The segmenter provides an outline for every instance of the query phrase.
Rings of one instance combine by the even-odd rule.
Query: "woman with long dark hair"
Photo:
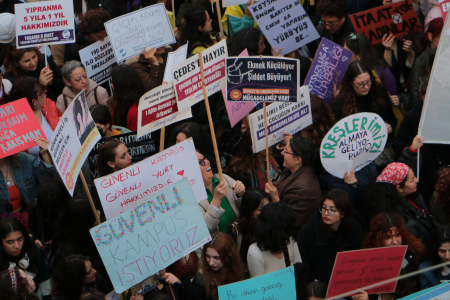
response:
[[[99,175],[100,176],[105,176],[117,171],[118,171],[131,165],[132,156],[128,152],[128,148],[120,141],[114,138],[108,138],[104,144],[100,148],[98,152],[95,168]]]
[[[430,207],[432,219],[436,226],[450,224],[450,168],[445,168],[439,172],[439,177],[435,187],[435,192],[432,197],[430,201]]]
[[[111,86],[113,90],[113,95],[109,102],[113,112],[113,119],[114,125],[125,127],[133,131],[137,130],[138,114],[138,104],[141,97],[145,92],[142,82],[134,69],[128,65],[119,65],[111,70]]]
[[[350,115],[361,112],[370,112],[378,114],[386,122],[388,133],[391,133],[396,126],[397,120],[392,109],[390,98],[385,88],[377,81],[371,69],[363,62],[355,60],[348,67],[342,83],[342,88],[332,105],[332,110],[337,121]]]
[[[262,55],[265,48],[264,38],[260,30],[250,27],[241,29],[241,30],[234,34],[232,38],[231,37],[227,43],[228,45],[228,52],[229,56],[237,56],[243,51],[247,48],[248,56],[253,56]]]
[[[316,212],[305,226],[301,230],[297,239],[300,252],[304,263],[308,264],[310,270],[314,278],[327,284],[330,279],[336,255],[339,252],[359,249],[366,233],[366,224],[363,218],[353,209],[351,201],[347,193],[342,190],[336,189],[328,192],[324,197]]]
[[[39,300],[38,296],[33,293],[35,289],[35,284],[33,281],[32,276],[26,274],[23,270],[18,267],[13,268],[0,271],[0,295],[2,296],[1,300]]]
[[[194,6],[187,10],[184,15],[184,22],[180,29],[180,37],[179,44],[183,45],[189,42],[188,51],[188,57],[189,57],[207,49],[207,48],[215,44],[215,39],[211,36],[212,26],[212,20],[206,10],[200,7],[196,7]]]

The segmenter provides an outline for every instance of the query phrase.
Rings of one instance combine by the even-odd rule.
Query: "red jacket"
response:
[[[46,102],[42,108],[42,112],[47,121],[53,130],[55,130],[60,118],[63,114],[62,113],[56,106],[55,102],[48,98],[47,97]]]

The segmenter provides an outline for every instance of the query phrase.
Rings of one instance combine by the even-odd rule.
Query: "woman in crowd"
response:
[[[254,154],[252,148],[252,143],[250,130],[246,130],[243,135],[241,140],[239,149],[236,154],[227,167],[227,171],[233,178],[240,179],[246,187],[264,189],[267,182],[266,157],[266,151],[265,149]],[[269,158],[270,178],[272,183],[275,183],[279,180],[281,173],[279,166],[271,154],[273,148],[269,148]]]
[[[413,234],[425,244],[430,240],[434,227],[427,205],[421,195],[417,191],[417,186],[418,180],[415,176],[412,167],[417,164],[417,152],[422,144],[420,138],[416,137],[410,147],[405,149],[400,159],[403,160],[409,164],[398,162],[389,164],[377,178],[375,183],[369,186],[363,194],[363,201],[364,213],[369,220],[378,213],[389,212],[393,212],[404,218],[408,231]]]
[[[237,246],[243,265],[244,271],[248,274],[247,258],[249,247],[254,241],[255,237],[254,235],[255,223],[263,207],[272,201],[269,195],[262,190],[250,188],[246,191],[242,197],[242,200],[239,211],[239,216],[236,221],[232,223],[228,229],[228,233],[234,240]]]
[[[108,12],[113,18],[119,17],[119,11],[114,1],[110,0],[92,0],[88,1],[84,0],[73,0],[75,22],[78,26],[81,20],[86,12],[89,11],[98,9],[102,8]]]
[[[50,291],[51,287],[50,272],[41,254],[36,248],[36,246],[31,239],[24,225],[16,217],[6,217],[0,221],[0,238],[2,242],[0,248],[0,271],[18,266],[34,279],[37,285],[40,285],[40,290],[41,294],[46,299],[50,299]]]
[[[36,47],[20,49],[16,49],[16,43],[14,40],[8,47],[4,62],[4,66],[6,70],[4,77],[13,83],[18,79],[25,76],[32,77],[38,79],[39,83],[44,86],[44,89],[47,90],[47,97],[56,102],[57,97],[61,94],[64,87],[64,82],[59,69],[54,62],[51,57],[47,57],[47,62],[48,66],[45,65],[45,59],[43,54]]]
[[[162,85],[164,76],[165,67],[167,59],[167,55],[165,46],[157,48],[152,47],[147,50],[144,46],[144,48],[139,56],[139,61],[131,64],[131,65],[135,70],[143,85],[145,92],[149,91],[161,85]]]
[[[37,300],[40,298],[33,293],[35,289],[35,284],[33,281],[32,276],[26,274],[23,270],[18,267],[16,267],[9,269],[5,269],[0,272],[0,295],[2,295],[2,300]]]
[[[430,207],[432,219],[435,225],[438,226],[448,224],[450,224],[450,168],[446,168],[440,171],[440,175],[435,187],[435,192],[432,197],[430,203]]]
[[[283,167],[285,168],[276,187],[271,183],[266,183],[266,190],[274,202],[281,201],[287,204],[293,208],[296,215],[295,226],[299,229],[306,224],[317,208],[320,202],[321,195],[320,186],[312,165],[314,161],[315,151],[314,143],[310,139],[300,136],[295,136],[287,142],[282,153],[284,157]]]
[[[346,192],[342,190],[335,189],[328,192],[323,198],[321,204],[317,206],[318,209],[305,226],[301,230],[297,239],[301,255],[304,263],[308,264],[310,270],[314,278],[325,283],[329,282],[336,255],[339,252],[359,249],[366,233],[366,223],[362,217],[353,209],[350,198]]]
[[[390,98],[386,90],[376,79],[371,69],[364,63],[360,61],[352,61],[347,70],[342,83],[342,88],[332,104],[332,110],[336,120],[339,120],[353,114],[360,112],[370,112],[378,114],[386,123],[388,133],[391,133],[398,123],[393,111]]]
[[[308,284],[305,290],[305,294],[304,299],[307,300],[321,300],[326,298],[327,288],[327,286],[323,283],[319,281],[315,281]]]
[[[180,36],[179,45],[183,45],[189,42],[188,51],[188,57],[189,57],[198,53],[205,50],[211,46],[216,42],[211,34],[212,28],[212,20],[206,10],[200,7],[193,6],[185,12],[184,17],[184,22],[180,30]]]
[[[438,264],[450,262],[450,225],[446,224],[438,227],[434,234],[432,239],[430,245],[427,250],[427,260],[420,265],[419,269],[424,269]],[[444,267],[425,272],[420,274],[420,289],[423,290],[437,285],[444,281],[450,280],[450,268],[447,264]]]
[[[145,92],[143,85],[136,71],[130,65],[120,65],[112,69],[111,76],[111,86],[113,90],[113,95],[110,100],[109,104],[113,112],[113,123],[118,126],[125,127],[132,131],[137,130],[138,116],[138,104],[141,97]]]
[[[250,277],[255,277],[273,272],[285,268],[302,261],[297,244],[295,240],[295,235],[298,231],[295,225],[295,214],[292,208],[282,202],[268,203],[262,208],[255,225],[254,231],[255,241],[249,248],[247,259]]]
[[[250,27],[241,30],[236,33],[228,42],[228,52],[229,56],[237,56],[242,53],[246,48],[248,52],[248,56],[255,56],[262,55],[265,48],[264,38],[260,30]]]
[[[239,181],[236,181],[227,175],[223,173],[223,182],[220,182],[219,174],[214,174],[209,161],[204,155],[197,151],[197,157],[206,190],[207,196],[208,198],[198,203],[203,216],[208,228],[211,233],[218,231],[227,233],[229,225],[234,222],[239,215],[238,206],[238,202],[245,192],[245,187],[243,183]]]
[[[77,300],[83,293],[88,291],[93,288],[98,291],[103,292],[105,295],[109,293],[109,288],[104,279],[93,267],[88,257],[78,254],[66,256],[60,263],[53,274],[53,280],[52,295],[54,300]]]
[[[62,112],[56,107],[55,102],[46,97],[47,91],[45,87],[39,83],[37,79],[32,77],[21,77],[14,83],[9,96],[9,101],[14,101],[26,98],[44,133],[43,139],[50,140],[62,114]],[[36,157],[38,157],[40,153],[40,148],[38,145],[27,150],[28,153]]]
[[[117,171],[118,171],[131,165],[132,159],[131,155],[128,152],[128,148],[120,141],[114,138],[109,138],[99,149],[95,166],[96,171],[98,172],[99,176],[105,176]]]
[[[89,110],[96,126],[99,131],[102,138],[106,137],[110,137],[112,136],[130,132],[127,128],[116,126],[113,127],[112,122],[113,124],[111,113],[106,105],[98,104],[94,104],[96,105],[91,106]]]
[[[425,248],[421,241],[407,231],[404,221],[400,216],[394,213],[382,213],[375,216],[372,220],[370,226],[370,230],[365,239],[362,245],[362,249],[370,249],[380,247],[386,247],[404,245],[408,246],[403,263],[402,264],[401,275],[409,273],[418,270],[420,256],[424,253]],[[398,299],[406,296],[419,290],[418,280],[417,275],[403,280],[399,280],[396,289],[394,293],[389,295],[394,299]]]
[[[74,61],[67,61],[61,69],[62,76],[66,85],[62,92],[62,94],[58,96],[56,104],[60,111],[64,112],[73,100],[80,92],[84,90],[88,106],[91,107],[96,104],[102,104],[106,105],[109,99],[109,95],[107,91],[92,80],[88,78],[84,66],[81,62],[73,60]]]

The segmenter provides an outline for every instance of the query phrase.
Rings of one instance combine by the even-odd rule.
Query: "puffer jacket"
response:
[[[90,84],[88,89],[86,93],[86,98],[88,106],[90,107],[96,104],[101,104],[106,105],[109,99],[109,95],[107,90],[97,84],[93,80],[89,79]],[[67,86],[63,90],[62,94],[57,98],[56,105],[63,113],[77,95]]]

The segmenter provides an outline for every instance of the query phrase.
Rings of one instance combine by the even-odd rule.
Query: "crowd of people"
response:
[[[193,106],[191,119],[168,126],[165,141],[166,148],[192,137],[207,197],[198,204],[212,239],[195,252],[190,253],[158,273],[158,284],[146,294],[126,292],[120,295],[122,300],[193,299],[217,300],[219,286],[263,275],[291,266],[295,269],[296,287],[297,299],[325,299],[337,252],[371,248],[408,245],[400,274],[406,274],[450,261],[450,153],[448,146],[424,143],[417,133],[424,100],[444,21],[437,0],[413,0],[413,6],[424,30],[397,37],[385,34],[380,44],[372,45],[364,34],[355,33],[349,15],[372,8],[391,4],[391,0],[316,0],[300,0],[309,17],[316,25],[320,38],[326,38],[351,51],[353,55],[341,85],[334,87],[334,101],[329,107],[320,97],[310,94],[313,124],[292,135],[284,133],[283,142],[269,148],[268,165],[265,151],[253,153],[248,117],[231,127],[221,92],[209,97],[213,127],[209,126],[205,103],[201,102]],[[212,10],[210,0],[171,1],[73,0],[77,34],[75,43],[50,46],[51,56],[47,57],[36,47],[17,49],[14,32],[10,31],[0,37],[0,59],[2,63],[0,105],[26,98],[46,136],[36,140],[36,147],[0,159],[0,212],[28,212],[28,228],[13,216],[0,219],[0,300],[54,299],[58,300],[103,299],[114,288],[88,229],[105,220],[102,206],[90,173],[105,176],[130,166],[133,158],[125,145],[114,136],[138,130],[138,102],[143,94],[162,84],[168,53],[188,42],[188,58],[226,38],[229,56],[237,56],[246,48],[249,56],[282,56],[269,43],[248,8],[255,0],[222,9],[225,34],[219,35],[218,12]],[[165,5],[177,40],[176,44],[142,50],[141,54],[113,67],[109,83],[99,85],[88,77],[78,51],[108,36],[104,23],[116,17],[158,3]],[[64,111],[83,89],[93,119],[105,143],[101,146],[93,170],[84,162],[83,169],[97,212],[96,216],[79,179],[73,197],[68,193],[47,150],[50,139]],[[360,170],[343,173],[341,178],[331,175],[322,165],[318,154],[323,139],[337,121],[360,112],[376,112],[385,122],[389,137],[381,156]],[[393,300],[436,285],[450,278],[450,265],[399,281],[393,293],[373,295],[361,290],[352,300],[382,299]],[[303,84],[319,45],[319,39],[283,56],[300,61],[300,77]],[[3,28],[15,28],[13,0],[5,0],[0,3],[0,23]],[[218,153],[214,152],[210,129],[215,131]],[[222,182],[218,173],[219,165],[224,170]]]

